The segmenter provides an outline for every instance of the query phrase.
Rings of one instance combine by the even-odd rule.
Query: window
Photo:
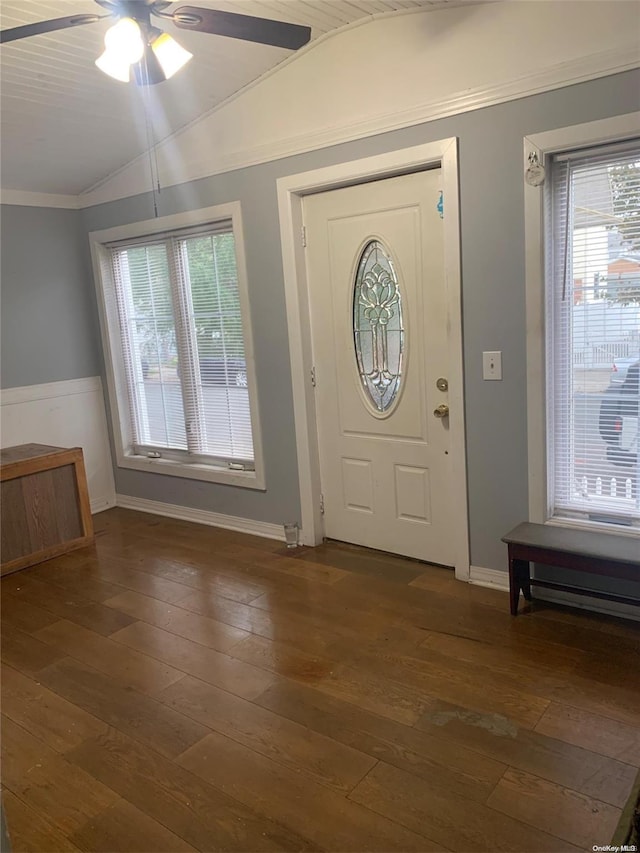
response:
[[[529,341],[529,411],[532,520],[598,526],[629,533],[640,530],[640,471],[638,463],[640,332],[640,140],[628,139],[616,143],[581,145],[580,135],[589,125],[559,132],[558,146],[553,151],[554,133],[529,140],[529,149],[544,156],[544,142],[549,142],[545,164],[547,174],[543,190],[527,186],[526,193],[540,193],[537,205],[530,200],[527,208]],[[531,244],[535,236],[535,218],[544,223],[540,236],[544,249],[543,299],[535,293],[535,259]],[[574,129],[575,147],[560,147]],[[547,469],[543,482],[533,468],[536,464]],[[534,315],[539,304],[542,323],[538,325]],[[536,327],[545,331],[534,341]],[[535,442],[544,441],[543,455]],[[542,394],[536,394],[536,378]],[[537,406],[543,411],[538,421]],[[598,135],[604,122],[598,122]]]
[[[367,399],[373,406],[376,413],[388,412],[397,398],[402,378],[405,335],[401,292],[392,260],[387,250],[379,240],[370,240],[364,248],[359,259],[353,290],[353,328],[355,355],[363,390]]]
[[[112,408],[116,409],[121,448],[118,462],[126,467],[155,467],[165,473],[223,481],[245,480],[245,484],[260,487],[256,473],[256,412],[251,365],[247,354],[248,320],[243,304],[246,297],[238,227],[239,209],[235,205],[198,212],[201,216],[174,217],[92,235],[92,243],[98,264],[103,326],[111,370]]]

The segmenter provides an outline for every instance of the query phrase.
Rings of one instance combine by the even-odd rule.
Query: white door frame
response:
[[[320,501],[321,485],[315,399],[312,377],[313,365],[308,281],[304,248],[302,205],[303,197],[312,193],[423,170],[430,167],[441,167],[444,199],[444,246],[450,374],[449,380],[452,469],[452,505],[455,510],[455,577],[461,580],[469,580],[469,559],[466,454],[464,415],[460,252],[459,194],[457,137],[434,142],[280,178],[277,185],[293,395],[301,510],[301,543],[315,546],[322,542],[324,530]]]

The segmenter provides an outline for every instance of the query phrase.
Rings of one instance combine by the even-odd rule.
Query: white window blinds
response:
[[[237,278],[234,237],[229,223],[195,231],[109,246],[114,291],[129,402],[133,452],[151,456],[189,456],[191,461],[216,462],[246,469],[252,468],[254,457],[241,310]]]
[[[557,156],[552,160],[550,187],[547,192],[547,431],[549,516],[574,517],[612,524],[640,525],[640,485],[638,459],[638,370],[640,355],[640,144],[626,145]]]

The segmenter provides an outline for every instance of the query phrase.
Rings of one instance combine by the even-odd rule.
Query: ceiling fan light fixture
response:
[[[175,0],[94,0],[97,4],[107,10],[107,15],[80,14],[0,30],[0,44],[95,22],[107,17],[116,18],[116,23],[108,29],[104,37],[105,51],[94,61],[97,67],[112,78],[127,83],[132,77],[138,85],[145,86],[157,84],[171,77],[192,58],[192,54],[177,43],[171,36],[152,26],[151,15],[167,19],[180,28],[294,50],[308,43],[311,37],[311,27],[258,17],[213,9],[185,6],[171,12],[166,11]]]
[[[163,32],[152,42],[151,47],[167,79],[171,77],[187,63],[194,56],[184,48],[170,35]]]

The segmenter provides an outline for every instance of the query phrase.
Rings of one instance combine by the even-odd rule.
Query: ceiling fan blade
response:
[[[56,19],[52,19],[16,27],[0,31],[0,44],[3,43],[36,35],[95,22],[106,16],[101,15],[81,14]]]
[[[172,16],[173,23],[180,28],[240,39],[295,50],[306,44],[310,39],[311,31],[309,27],[278,21],[222,11],[189,6],[183,6],[174,11]]]

